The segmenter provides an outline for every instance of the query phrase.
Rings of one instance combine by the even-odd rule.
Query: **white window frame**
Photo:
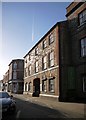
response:
[[[38,65],[39,67],[38,62],[37,60],[35,63],[35,71],[37,74],[38,70]]]
[[[49,45],[54,42],[54,34],[52,32],[49,36]]]
[[[49,62],[50,66],[50,67],[54,66],[54,51],[53,51],[51,52],[50,53],[50,58],[49,56],[50,62],[50,64]]]
[[[43,69],[46,69],[47,67],[47,56],[44,56],[43,59]]]

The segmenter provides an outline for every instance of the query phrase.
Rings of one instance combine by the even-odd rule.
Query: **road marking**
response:
[[[21,110],[20,112],[20,109],[17,113],[16,118],[19,118]]]

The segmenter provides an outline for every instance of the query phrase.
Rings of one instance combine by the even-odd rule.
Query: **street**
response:
[[[13,119],[20,118],[60,118],[58,117],[63,118],[66,116],[64,115],[58,111],[51,109],[47,107],[45,107],[32,103],[31,103],[27,101],[21,100],[16,98],[17,109],[15,114],[6,114],[4,115],[3,113],[3,118],[9,119],[13,118],[11,119],[15,118]]]
[[[3,114],[3,119],[9,120],[12,119],[22,119],[20,118],[24,119],[27,118],[25,119],[30,118],[70,118],[73,116],[71,115],[75,115],[71,112],[71,114],[69,110],[68,114],[65,110],[65,112],[62,112],[64,111],[58,108],[58,110],[51,108],[45,105],[40,103],[41,104],[37,104],[36,101],[36,99],[34,98],[32,99],[35,99],[35,102],[32,101],[31,103],[31,98],[28,99],[20,96],[20,97],[15,95],[15,97],[14,97],[16,101],[17,108],[15,113],[13,114]],[[79,118],[81,116],[82,119],[84,116],[84,111],[80,114],[82,115],[78,115],[78,112],[76,116],[74,116],[72,117]]]

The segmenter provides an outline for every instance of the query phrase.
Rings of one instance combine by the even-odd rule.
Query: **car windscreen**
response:
[[[9,94],[5,92],[0,92],[0,98],[9,98]]]

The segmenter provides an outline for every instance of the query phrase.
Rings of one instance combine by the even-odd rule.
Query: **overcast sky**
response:
[[[1,14],[2,19],[2,23],[0,19],[0,27],[2,24],[2,35],[0,36],[0,74],[0,81],[3,77],[3,75],[8,69],[8,65],[12,60],[13,59],[23,59],[23,58],[28,51],[35,45],[53,25],[60,21],[66,20],[66,16],[65,18],[66,12],[66,7],[71,3],[67,2],[29,2],[3,2],[2,5],[0,3],[0,12],[2,9],[2,16]],[[1,42],[1,37],[2,36],[2,40]],[[1,30],[0,32],[1,34]],[[33,38],[32,36],[33,34]]]

